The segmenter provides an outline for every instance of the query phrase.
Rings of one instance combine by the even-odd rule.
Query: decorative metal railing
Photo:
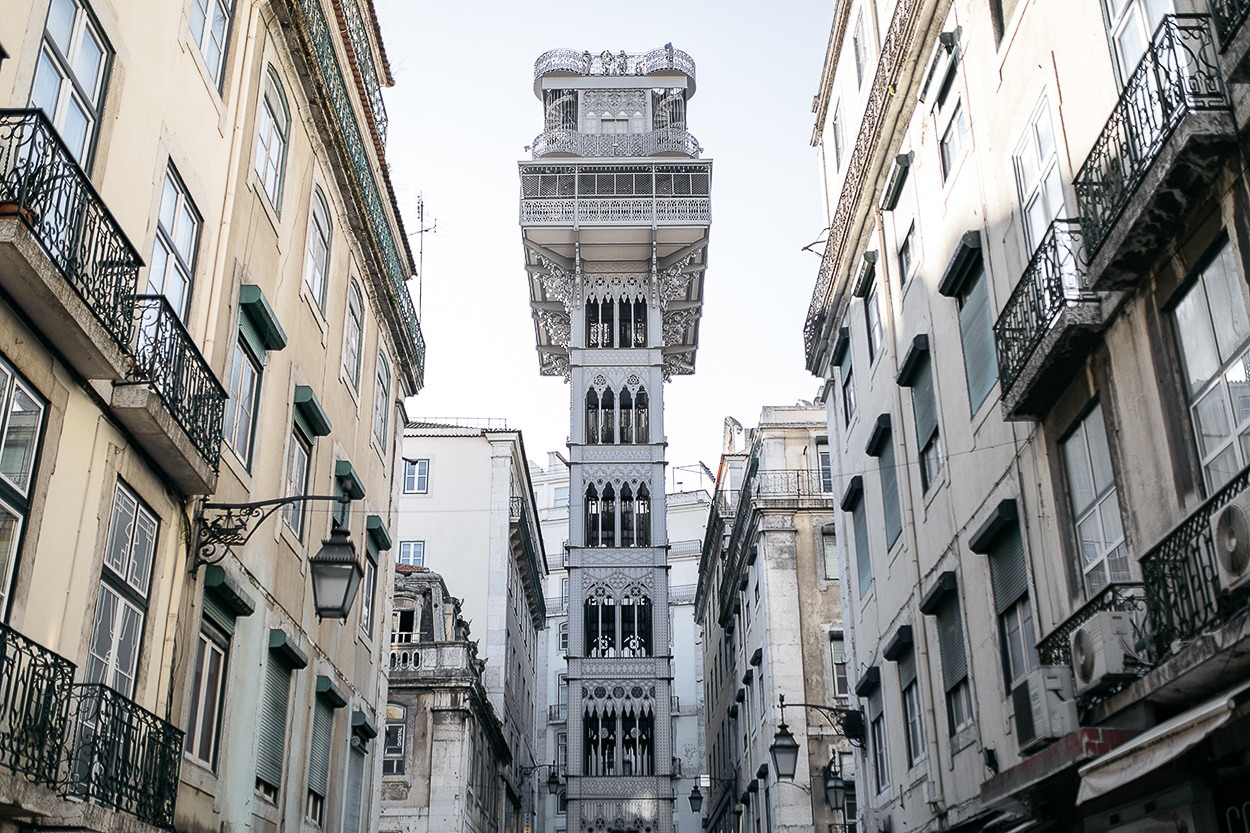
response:
[[[554,224],[562,225],[577,222],[585,224],[601,223],[646,224],[653,222],[706,222],[710,220],[710,199],[705,197],[656,197],[635,198],[527,199],[522,201],[521,222],[527,225]]]
[[[333,36],[327,22],[320,0],[287,0],[294,8],[310,41],[323,90],[344,142],[370,231],[380,253],[383,267],[391,285],[391,300],[396,306],[416,356],[418,379],[424,375],[425,345],[420,325],[406,283],[409,276],[405,273],[399,251],[361,133],[333,45]]]
[[[608,76],[645,75],[664,70],[677,70],[693,80],[695,76],[695,64],[691,56],[670,46],[643,53],[627,53],[623,51],[615,54],[605,50],[598,55],[593,55],[588,51],[581,52],[571,49],[557,49],[546,52],[536,60],[534,76],[536,80],[551,72],[567,72],[582,75],[603,75]]]
[[[1038,645],[1039,658],[1042,665],[1055,665],[1071,667],[1072,660],[1070,643],[1072,636],[1080,626],[1089,621],[1097,612],[1105,611],[1144,612],[1146,608],[1145,585],[1139,582],[1110,584],[1092,598],[1047,635]]]
[[[215,470],[219,461],[225,403],[228,397],[225,389],[213,372],[167,299],[162,295],[141,295],[134,298],[135,326],[131,351],[134,358],[134,382],[145,382],[150,384],[197,449]]]
[[[683,128],[664,128],[641,133],[605,134],[593,134],[572,130],[549,130],[536,136],[532,146],[532,158],[537,159],[553,153],[569,153],[584,157],[642,157],[665,153],[676,153],[698,158],[702,149],[696,138]]]
[[[16,215],[25,223],[61,274],[121,348],[128,346],[133,325],[132,304],[142,259],[42,110],[28,109],[20,110],[0,109],[0,214]]]
[[[70,698],[71,734],[68,747],[68,768],[64,793],[125,812],[156,826],[172,830],[184,733],[107,686],[99,684],[75,684]]]
[[[1225,51],[1235,36],[1238,30],[1250,14],[1250,0],[1208,0],[1208,7],[1212,17],[1220,44],[1220,50]]]
[[[1221,592],[1211,523],[1212,517],[1235,497],[1250,487],[1250,468],[1245,468],[1207,500],[1141,558],[1146,597],[1146,610],[1158,658],[1166,658],[1175,642],[1193,638],[1227,621],[1250,606],[1250,594],[1229,594]]]
[[[1230,110],[1230,102],[1219,65],[1207,15],[1170,15],[1163,18],[1137,68],[1132,72],[1107,122],[1073,182],[1086,243],[1091,257],[1097,252],[1172,133],[1186,115],[1193,112]]]
[[[0,623],[0,765],[25,775],[34,782],[55,788],[60,782],[60,771],[68,720],[68,709],[75,667],[73,663]]]
[[[519,496],[510,497],[509,509],[510,521],[518,526],[518,531],[522,546],[525,565],[522,569],[528,573],[530,585],[529,593],[533,596],[538,610],[537,615],[541,618],[545,618],[547,614],[545,600],[542,594],[543,585],[538,565],[538,548],[541,534],[536,524],[532,522],[525,500]]]
[[[388,118],[383,99],[372,48],[357,0],[340,0],[339,5],[342,11],[347,31],[366,96],[371,110],[380,140],[385,145],[388,125]]]
[[[548,711],[548,722],[553,723],[567,722],[568,708],[567,704],[561,703],[559,704],[549,704]]]
[[[900,74],[908,62],[904,61],[908,45],[915,36],[921,11],[927,9],[932,15],[942,3],[934,0],[897,0],[889,27],[882,42],[876,69],[855,143],[848,158],[847,171],[829,230],[825,249],[804,327],[805,348],[809,369],[818,370],[812,366],[816,356],[815,349],[821,322],[831,300],[832,282],[836,264],[842,263],[851,229],[867,180],[867,172],[879,144],[887,113],[887,104],[898,97]]]
[[[1084,288],[1087,262],[1080,225],[1076,220],[1056,219],[1043,237],[994,326],[999,375],[1005,396],[1017,382],[1020,374],[1063,311],[1073,304],[1096,300],[1096,296]]]

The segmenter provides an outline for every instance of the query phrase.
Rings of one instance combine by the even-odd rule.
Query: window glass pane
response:
[[[1093,500],[1096,493],[1090,468],[1086,444],[1086,423],[1083,422],[1068,440],[1062,446],[1071,502],[1074,510],[1079,514],[1085,511]]]
[[[1204,458],[1210,455],[1227,442],[1231,435],[1231,426],[1225,392],[1222,387],[1216,387],[1196,404],[1194,409],[1200,452]]]
[[[68,54],[76,8],[73,0],[53,0],[49,10],[47,25],[48,34],[61,50],[63,54]]]
[[[0,455],[0,473],[23,494],[27,492],[34,466],[39,430],[43,409],[41,404],[19,383],[14,389]]]
[[[87,142],[90,122],[89,117],[76,97],[71,97],[66,107],[61,128],[61,137],[77,161],[82,162]]]
[[[1250,323],[1247,319],[1246,306],[1232,259],[1231,248],[1226,242],[1215,259],[1203,274],[1202,283],[1205,288],[1221,362],[1232,358],[1250,334]]]
[[[0,617],[7,616],[7,604],[9,597],[9,588],[11,580],[11,572],[16,559],[16,552],[21,526],[21,517],[3,504],[0,504]]]
[[[119,485],[115,492],[108,542],[104,557],[105,562],[115,573],[124,578],[126,574],[126,567],[137,508],[137,501]]]
[[[1215,340],[1212,332],[1206,296],[1199,284],[1189,291],[1176,308],[1175,316],[1183,361],[1187,372],[1189,391],[1193,393],[1203,386],[1218,370],[1220,363]]]
[[[87,28],[83,33],[77,54],[73,61],[75,75],[91,100],[95,105],[100,71],[103,63],[104,51],[102,46],[91,29]]]
[[[55,116],[57,101],[61,83],[61,78],[52,57],[45,51],[41,52],[36,72],[35,79],[31,95],[31,104],[36,107],[41,108],[51,117]]]
[[[135,533],[131,556],[130,567],[127,582],[143,595],[147,594],[151,573],[157,530],[156,519],[140,506],[135,521]]]

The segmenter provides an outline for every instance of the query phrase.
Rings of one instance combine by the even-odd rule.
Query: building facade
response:
[[[1246,9],[1226,2],[865,1],[838,5],[816,102],[815,133],[826,190],[828,238],[804,332],[809,370],[823,378],[840,511],[837,544],[845,562],[855,692],[866,713],[868,737],[860,782],[864,821],[879,829],[1155,829],[1245,830],[1248,630],[1242,389],[1249,341],[1244,160]]]
[[[848,742],[825,715],[800,703],[847,708],[846,638],[841,620],[841,587],[833,529],[835,509],[824,409],[807,405],[763,408],[756,427],[743,432],[736,421],[728,418],[715,498],[706,528],[697,585],[696,612],[702,631],[706,768],[700,788],[704,803],[704,829],[726,833],[740,831],[854,830],[856,815],[853,786],[848,806],[836,812],[825,803],[824,783],[831,761],[842,778],[854,782],[854,759]],[[801,746],[794,779],[779,779],[769,752],[778,726],[784,720]],[[791,704],[783,716],[779,707],[781,696]]]
[[[687,489],[671,475],[667,503],[667,526],[669,533],[668,574],[670,634],[669,652],[672,657],[671,729],[673,740],[673,788],[679,792],[684,782],[695,783],[703,763],[702,670],[699,633],[693,607],[702,535],[711,501],[706,489]],[[540,719],[538,748],[543,751],[542,761],[554,762],[559,778],[567,775],[569,677],[566,663],[569,629],[569,574],[566,558],[552,558],[547,581],[546,605],[548,621],[540,656],[539,675],[546,705],[546,723]],[[546,468],[531,467],[541,528],[548,553],[567,553],[569,482],[568,462],[559,452],[549,452]],[[567,796],[563,788],[540,803],[540,814],[535,830],[562,833],[567,830]],[[699,833],[702,819],[681,799],[674,805],[674,827],[677,833]]]
[[[487,699],[499,721],[510,764],[502,769],[503,789],[498,791],[495,824],[498,830],[515,833],[532,826],[540,791],[546,797],[542,775],[531,769],[543,760],[536,743],[536,715],[542,693],[537,671],[542,629],[547,625],[543,594],[547,565],[522,436],[495,420],[460,420],[458,424],[411,421],[404,430],[396,560],[402,566],[427,567],[450,579],[449,589],[460,595],[460,612],[477,636],[482,682]],[[409,721],[425,719],[414,712]]]
[[[397,565],[394,585],[389,682],[383,751],[382,805],[378,830],[382,833],[425,833],[435,831],[486,833],[503,830],[503,787],[512,758],[501,721],[492,706],[483,681],[485,663],[461,613],[461,601],[449,594],[443,578],[426,567]]]
[[[405,282],[414,270],[384,166],[385,117],[378,88],[390,81],[371,3],[305,1],[144,4],[58,0],[7,3],[0,28],[6,58],[0,70],[0,372],[4,390],[2,590],[4,693],[0,698],[0,829],[365,830],[376,825],[380,759],[372,743],[385,695],[385,639],[377,636],[385,611],[399,400],[421,388],[424,348]],[[315,614],[310,565],[323,537],[345,529],[363,581],[343,622]],[[242,513],[219,505],[258,502],[274,512]],[[312,494],[347,499],[275,503]]]
[[[567,830],[579,832],[602,828],[665,832],[673,830],[671,678],[669,642],[663,402],[666,379],[693,372],[710,220],[710,162],[698,159],[700,148],[686,128],[686,105],[695,88],[691,57],[669,46],[642,54],[553,50],[537,59],[533,88],[544,109],[544,130],[533,143],[533,161],[521,162],[520,218],[541,372],[570,381],[569,510],[569,582]]]

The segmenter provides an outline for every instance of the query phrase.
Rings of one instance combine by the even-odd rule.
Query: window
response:
[[[184,739],[185,754],[215,770],[225,691],[229,636],[210,622],[205,621],[198,636],[190,691],[191,699],[190,714]],[[206,598],[205,606],[212,603]]]
[[[1005,29],[1006,23],[1010,21],[1015,8],[1019,0],[990,0],[990,16],[996,44],[1001,42]]]
[[[967,118],[961,102],[956,102],[952,114],[939,143],[939,148],[942,176],[945,183],[950,177],[956,164],[962,156],[963,150],[967,142]]]
[[[1087,598],[1094,596],[1110,583],[1131,580],[1118,499],[1105,425],[1099,405],[1095,405],[1061,444],[1068,490],[1076,534],[1080,569]]]
[[[267,801],[276,804],[280,788],[285,754],[285,736],[292,672],[288,666],[271,653],[267,660],[262,690],[260,722],[257,727],[258,749],[256,792]]]
[[[652,625],[653,613],[651,600],[640,586],[628,587],[619,599],[603,586],[592,589],[583,605],[585,647],[584,655],[588,657],[646,657],[652,655]]]
[[[1036,250],[1052,221],[1061,215],[1065,206],[1054,135],[1047,102],[1043,99],[1026,128],[1015,152],[1014,163],[1025,235],[1026,249],[1030,256]]]
[[[85,168],[89,168],[112,57],[112,52],[90,11],[81,0],[51,0],[30,96],[30,105],[43,109],[75,159]]]
[[[855,415],[857,406],[853,372],[849,347],[845,353],[841,366],[841,396],[844,424],[848,426]]]
[[[914,767],[926,758],[925,734],[923,720],[923,710],[916,670],[916,660],[914,651],[909,650],[897,661],[905,727],[905,743],[908,767]]]
[[[923,359],[909,380],[911,386],[917,443],[920,454],[920,469],[922,489],[927,492],[940,474],[943,466],[942,442],[938,424],[938,417],[933,375],[933,363],[926,350]]]
[[[647,307],[644,299],[624,297],[619,298],[590,296],[586,301],[585,312],[586,346],[592,348],[641,348],[647,345]],[[634,193],[631,189],[625,193]]]
[[[396,704],[388,704],[386,710],[387,716],[383,746],[383,775],[403,775],[406,770],[406,708]]]
[[[424,567],[424,553],[425,541],[401,541],[397,564],[419,567]]]
[[[1238,275],[1229,243],[1225,240],[1177,305],[1173,314],[1183,362],[1192,423],[1200,459],[1209,493],[1216,491],[1250,461],[1246,446],[1250,438],[1250,402],[1242,392],[1250,378],[1250,328],[1241,279]]]
[[[847,674],[847,661],[844,634],[840,631],[830,631],[830,651],[834,685],[833,692],[836,697],[846,697],[849,693],[849,686]]]
[[[1137,66],[1163,16],[1173,11],[1173,0],[1106,0],[1107,9],[1112,41],[1122,84],[1126,82]]]
[[[162,189],[153,254],[148,274],[148,293],[164,295],[181,320],[186,317],[194,271],[201,219],[190,199],[185,186],[171,165],[166,171]]]
[[[818,467],[818,473],[821,491],[826,494],[833,493],[833,477],[829,444],[824,441],[819,441],[815,444]]]
[[[374,606],[376,594],[376,580],[377,576],[376,553],[371,553],[365,558],[364,575],[362,581],[362,600],[360,624],[365,633],[371,636],[374,613]]]
[[[271,204],[276,211],[280,209],[286,158],[289,139],[290,117],[285,94],[274,67],[270,64],[266,74],[263,97],[257,116],[257,140],[254,163],[254,169]]]
[[[45,401],[18,377],[8,363],[0,358],[0,622],[8,615],[9,592],[26,516],[29,510],[30,496],[43,425]]]
[[[319,186],[314,186],[307,237],[303,279],[318,307],[324,310],[329,268],[329,258],[332,228],[330,213],[323,193]]]
[[[224,435],[227,443],[245,465],[250,467],[262,368],[261,362],[252,352],[244,337],[240,335],[236,341],[232,358],[228,386],[229,399],[226,408],[224,423]]]
[[[561,580],[561,607],[567,609],[569,598],[569,589],[570,579],[564,576]]]
[[[1005,681],[1008,691],[1030,670],[1038,665],[1035,633],[1027,583],[1027,569],[1021,535],[1018,526],[1013,526],[997,537],[988,549],[991,581],[998,619],[1001,656]]]
[[[200,51],[211,78],[220,88],[225,52],[229,34],[232,8],[230,0],[194,0],[190,18],[190,32]]]
[[[844,142],[843,127],[841,121],[840,108],[840,104],[834,107],[833,114],[830,125],[830,131],[832,139],[835,161],[835,170],[841,170],[842,162],[844,151]]]
[[[351,281],[349,287],[343,351],[343,367],[354,390],[359,390],[364,326],[364,312],[362,296],[356,281]]]
[[[319,697],[315,698],[308,770],[308,786],[305,809],[305,817],[319,827],[324,826],[326,798],[329,793],[329,779],[333,718],[334,710],[325,698]]]
[[[383,451],[387,450],[390,407],[390,386],[391,380],[389,363],[384,353],[379,351],[377,362],[373,423],[373,436]]]
[[[884,335],[879,296],[874,287],[865,300],[865,311],[868,339],[869,359],[871,364],[880,353]]]
[[[872,582],[873,575],[865,503],[859,477],[852,479],[852,488],[856,491],[849,501],[845,497],[841,508],[851,513],[854,540],[859,596],[865,596]]]
[[[569,622],[560,622],[558,633],[558,644],[560,652],[567,652],[568,648],[569,634]],[[564,604],[567,606],[567,599]],[[563,581],[567,582],[567,578]]]
[[[857,19],[855,26],[852,45],[856,70],[856,88],[862,87],[867,60],[865,35],[862,12]]]
[[[933,612],[936,618],[939,651],[945,695],[949,734],[953,735],[973,721],[965,647],[958,598],[954,593],[947,595]]]
[[[85,682],[107,684],[127,698],[132,696],[145,617],[159,523],[158,519],[123,482],[117,481],[104,553],[100,585],[85,672]]]
[[[554,490],[554,508],[567,508],[569,505],[569,486],[557,486]]]
[[[987,282],[984,267],[978,267],[975,274],[961,287],[956,300],[957,304],[968,394],[971,411],[974,415],[987,397],[997,378],[998,368]]]
[[[916,250],[915,223],[911,222],[898,247],[897,259],[898,263],[900,285],[906,284],[912,274],[915,263]]]
[[[902,517],[897,469],[892,432],[887,429],[871,452],[877,458],[882,492],[882,506],[887,550],[893,547],[900,536],[902,529]]]
[[[297,425],[293,425],[289,443],[283,497],[301,496],[308,493],[308,482],[312,448],[312,442]],[[305,525],[304,503],[294,503],[283,507],[282,514],[287,525],[299,540],[303,540]]]
[[[428,492],[429,459],[410,460],[404,459],[404,469],[403,492],[410,494],[424,494]]]
[[[838,566],[838,560],[834,524],[830,523],[823,526],[821,534],[821,542],[823,551],[824,571],[824,579],[829,580],[835,580],[839,579]]]
[[[891,782],[888,755],[888,738],[883,711],[882,693],[879,686],[868,695],[868,715],[870,723],[870,747],[871,759],[878,795],[889,788]]]
[[[350,749],[344,800],[344,815],[342,829],[343,833],[361,833],[365,828],[364,816],[366,811],[365,792],[367,785],[366,773],[368,769],[367,755],[364,749],[353,743]]]

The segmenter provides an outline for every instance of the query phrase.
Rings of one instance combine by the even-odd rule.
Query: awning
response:
[[[1241,698],[1250,688],[1249,682],[1229,690],[1204,704],[1167,720],[1079,769],[1081,781],[1077,799],[1078,804],[1092,800],[1138,779],[1187,752],[1233,718]]]

